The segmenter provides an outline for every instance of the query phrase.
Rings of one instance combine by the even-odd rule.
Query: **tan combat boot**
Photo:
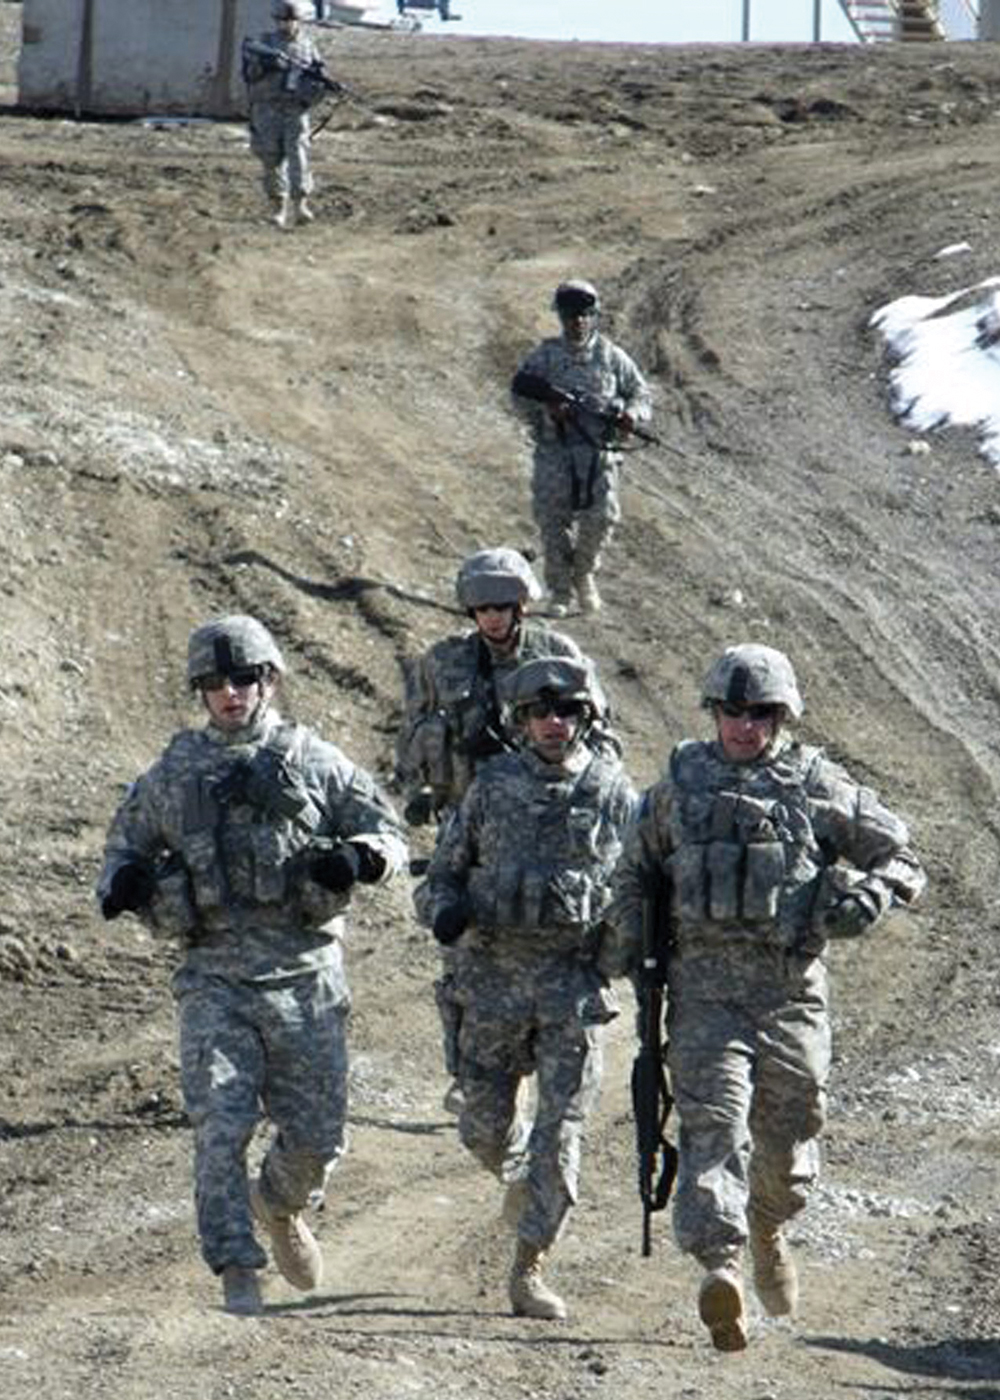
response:
[[[294,209],[295,219],[297,223],[302,224],[310,223],[314,221],[315,216],[308,204],[307,199],[304,195],[295,198],[294,203]]]
[[[288,218],[288,201],[286,196],[278,195],[270,197],[270,221],[279,228],[283,229],[287,226]]]
[[[255,1269],[237,1265],[227,1265],[222,1272],[222,1280],[225,1310],[230,1313],[242,1316],[254,1316],[262,1313],[263,1307],[257,1272]]]
[[[795,1313],[798,1301],[798,1281],[796,1268],[787,1243],[779,1227],[763,1223],[751,1217],[749,1239],[753,1268],[754,1287],[765,1310],[772,1317],[787,1316]]]
[[[735,1262],[710,1270],[706,1275],[699,1290],[698,1305],[700,1318],[710,1332],[713,1345],[718,1351],[731,1352],[745,1349],[747,1344],[742,1283],[738,1266]]]
[[[577,581],[576,585],[582,613],[590,615],[597,613],[602,608],[602,601],[592,573],[583,574]]]
[[[543,1282],[541,1267],[545,1257],[543,1249],[519,1239],[514,1263],[509,1280],[509,1295],[514,1315],[547,1320],[563,1320],[566,1316],[565,1302]]]
[[[281,1214],[266,1201],[258,1178],[250,1184],[250,1204],[253,1215],[269,1232],[275,1264],[282,1275],[292,1286],[304,1292],[314,1290],[322,1282],[323,1260],[318,1243],[299,1213]]]

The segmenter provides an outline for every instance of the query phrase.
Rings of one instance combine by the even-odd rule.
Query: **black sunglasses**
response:
[[[727,702],[722,702],[719,707],[723,715],[728,718],[747,718],[754,722],[763,722],[772,718],[776,715],[779,707],[775,705],[765,704],[742,705],[737,703]]]
[[[263,668],[259,666],[234,669],[227,673],[213,673],[199,678],[198,685],[202,691],[218,691],[223,689],[227,683],[234,689],[247,689],[258,683],[263,677]]]
[[[560,718],[580,717],[584,712],[586,707],[585,702],[577,699],[537,699],[526,706],[526,712],[529,717],[537,719],[543,719],[554,715]]]

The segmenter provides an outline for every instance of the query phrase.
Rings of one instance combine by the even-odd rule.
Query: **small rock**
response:
[[[24,941],[15,935],[7,934],[0,937],[0,977],[16,980],[23,980],[24,976],[34,967],[35,960]]]

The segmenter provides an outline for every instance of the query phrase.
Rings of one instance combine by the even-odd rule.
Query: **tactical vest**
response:
[[[812,826],[807,786],[821,759],[819,750],[794,747],[763,765],[734,765],[716,757],[712,745],[690,741],[680,744],[671,755],[670,773],[673,789],[669,820],[671,855],[668,860],[673,914],[680,928],[702,925],[740,925],[776,934],[787,947],[808,931],[824,859]]]
[[[596,756],[579,776],[557,784],[525,783],[519,756],[496,759],[484,776],[488,789],[499,794],[496,802],[488,804],[485,828],[480,834],[481,862],[469,870],[468,891],[476,927],[481,931],[499,928],[511,930],[561,930],[578,936],[599,921],[609,900],[608,881],[621,847],[621,830],[606,818],[609,798],[615,790],[616,767]],[[490,823],[490,810],[499,808],[501,815],[494,828]],[[506,789],[510,805],[503,804]]]
[[[498,676],[535,657],[569,654],[566,645],[557,646],[548,627],[523,620],[517,652],[506,665],[492,662],[485,644],[474,632],[441,649],[435,663],[434,682],[437,707],[433,713],[420,719],[406,761],[434,791],[439,806],[458,803],[470,785],[479,762],[503,749],[503,733],[496,687]],[[491,734],[497,736],[495,742],[489,743]]]
[[[202,741],[196,764],[191,762],[191,733],[178,735],[164,754],[164,769],[176,766],[176,849],[161,870],[150,916],[156,930],[190,937],[205,920],[211,925],[243,911],[247,913],[263,906],[280,907],[304,927],[319,927],[343,911],[348,896],[327,891],[307,877],[305,858],[324,816],[304,784],[301,760],[307,731],[299,726],[282,724],[251,754]]]

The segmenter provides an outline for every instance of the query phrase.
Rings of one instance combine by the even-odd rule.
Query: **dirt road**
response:
[[[318,223],[288,236],[269,227],[242,128],[41,121],[6,107],[0,127],[0,493],[0,757],[5,778],[0,827],[0,1391],[10,1397],[220,1400],[287,1396],[808,1400],[818,1397],[1000,1397],[997,1189],[997,743],[1000,486],[968,435],[935,437],[918,453],[885,411],[884,364],[866,324],[873,309],[903,292],[942,293],[997,273],[996,184],[1000,74],[994,46],[631,48],[351,33],[327,38],[330,63],[369,104],[341,106],[315,145]],[[629,458],[623,526],[606,559],[604,614],[567,625],[603,669],[637,783],[651,782],[677,738],[702,731],[697,682],[721,644],[749,637],[783,646],[796,660],[808,704],[804,729],[907,814],[933,880],[924,906],[866,943],[834,952],[837,1057],[823,1186],[793,1235],[803,1274],[803,1314],[793,1326],[752,1316],[751,1349],[735,1359],[712,1354],[693,1310],[697,1275],[658,1221],[654,1258],[642,1261],[626,1090],[631,1017],[615,1024],[603,1102],[588,1141],[583,1197],[552,1272],[573,1311],[562,1326],[512,1319],[503,1286],[511,1245],[497,1219],[499,1195],[462,1154],[446,1113],[431,989],[437,959],[401,888],[363,903],[349,949],[354,998],[351,1147],[318,1226],[330,1277],[321,1294],[302,1300],[271,1273],[262,1320],[228,1318],[196,1253],[168,978],[173,956],[127,919],[104,926],[90,897],[107,820],[122,788],[192,718],[180,666],[188,628],[218,609],[249,609],[273,625],[294,671],[288,707],[387,778],[405,658],[454,625],[451,582],[462,555],[488,542],[533,547],[525,443],[506,397],[517,358],[550,324],[552,286],[576,273],[601,285],[611,330],[652,376],[665,448]],[[19,6],[3,3],[2,99],[11,104]],[[961,239],[972,247],[959,261],[934,254]]]

